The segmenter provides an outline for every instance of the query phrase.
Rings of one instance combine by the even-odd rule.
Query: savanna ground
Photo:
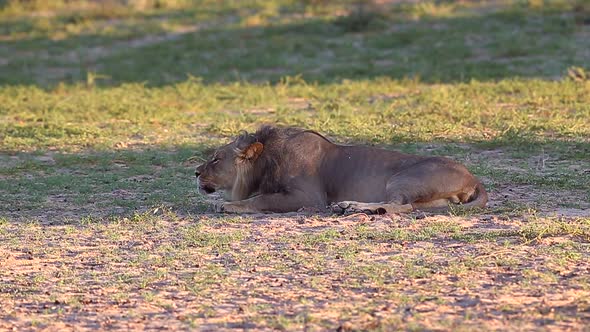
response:
[[[0,0],[0,321],[0,330],[172,329],[409,330],[587,330],[590,323],[590,61],[590,7],[586,1],[401,2],[385,0],[362,6],[342,1],[172,1],[26,1]],[[466,164],[486,185],[492,202],[482,211],[436,215],[418,213],[389,216],[306,214],[237,216],[212,214],[207,199],[195,192],[194,169],[210,149],[243,129],[253,130],[261,123],[302,126],[323,132],[337,142],[374,145],[415,153],[449,156]]]

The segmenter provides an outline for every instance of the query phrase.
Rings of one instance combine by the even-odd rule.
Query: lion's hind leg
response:
[[[479,183],[475,177],[462,165],[445,158],[433,157],[425,160],[411,167],[397,173],[389,179],[386,187],[387,199],[392,202],[400,204],[410,204],[415,208],[424,211],[436,212],[449,210],[451,206],[455,206],[464,205],[470,201],[475,193]]]
[[[410,212],[414,209],[411,204],[403,204],[403,205],[392,203],[368,203],[352,201],[344,201],[335,203],[330,206],[331,210],[335,213],[344,214],[358,213],[379,214],[388,214],[405,213]]]

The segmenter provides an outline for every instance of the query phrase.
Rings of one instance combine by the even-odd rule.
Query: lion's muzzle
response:
[[[210,185],[201,181],[200,176],[197,175],[197,186],[200,194],[210,194],[216,191],[216,189]]]

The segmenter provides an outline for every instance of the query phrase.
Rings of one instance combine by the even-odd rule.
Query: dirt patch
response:
[[[453,232],[439,227],[455,223],[461,226],[460,234],[476,232],[482,236],[496,234],[498,229],[517,230],[520,223],[491,219],[433,216],[417,220],[409,216],[374,216],[358,215],[343,217],[310,216],[295,214],[289,216],[267,215],[220,218],[212,214],[190,219],[166,214],[159,217],[147,216],[110,222],[96,220],[86,224],[43,226],[36,224],[4,224],[0,230],[0,304],[7,310],[0,314],[0,329],[40,328],[74,330],[109,329],[202,329],[237,328],[260,329],[407,329],[411,327],[425,329],[471,328],[512,330],[526,328],[581,329],[590,318],[587,299],[590,294],[584,286],[590,266],[583,256],[588,254],[588,244],[580,243],[569,249],[572,237],[562,235],[560,242],[567,247],[571,258],[560,261],[561,251],[555,251],[550,243],[522,244],[511,236],[464,242],[453,239]],[[400,233],[425,234],[436,228],[439,232],[418,240],[399,237]],[[513,242],[508,249],[505,241]]]
[[[590,217],[590,203],[584,198],[588,193],[581,190],[557,191],[545,190],[528,185],[504,185],[491,192],[489,206],[493,208],[512,207],[518,207],[521,209],[528,209],[536,211],[545,216],[586,217]],[[568,202],[574,203],[579,207],[573,208],[562,207],[561,205]]]
[[[493,188],[488,190],[490,198],[489,207],[497,209],[511,209],[524,211],[529,210],[545,216],[590,216],[590,201],[587,190],[574,188],[568,189],[557,189],[551,182],[571,182],[568,186],[576,185],[570,175],[575,174],[585,175],[589,171],[590,165],[587,161],[563,159],[559,155],[541,150],[536,154],[520,158],[511,157],[509,152],[499,149],[480,151],[476,154],[469,154],[469,159],[465,162],[484,165],[498,175],[493,176],[482,176],[484,184],[492,184]],[[525,184],[521,182],[538,182],[545,183],[540,185],[530,184]]]

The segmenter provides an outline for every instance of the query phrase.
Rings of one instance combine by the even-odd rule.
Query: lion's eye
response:
[[[219,159],[215,158],[214,160],[213,158],[212,164],[217,164],[219,161]]]

